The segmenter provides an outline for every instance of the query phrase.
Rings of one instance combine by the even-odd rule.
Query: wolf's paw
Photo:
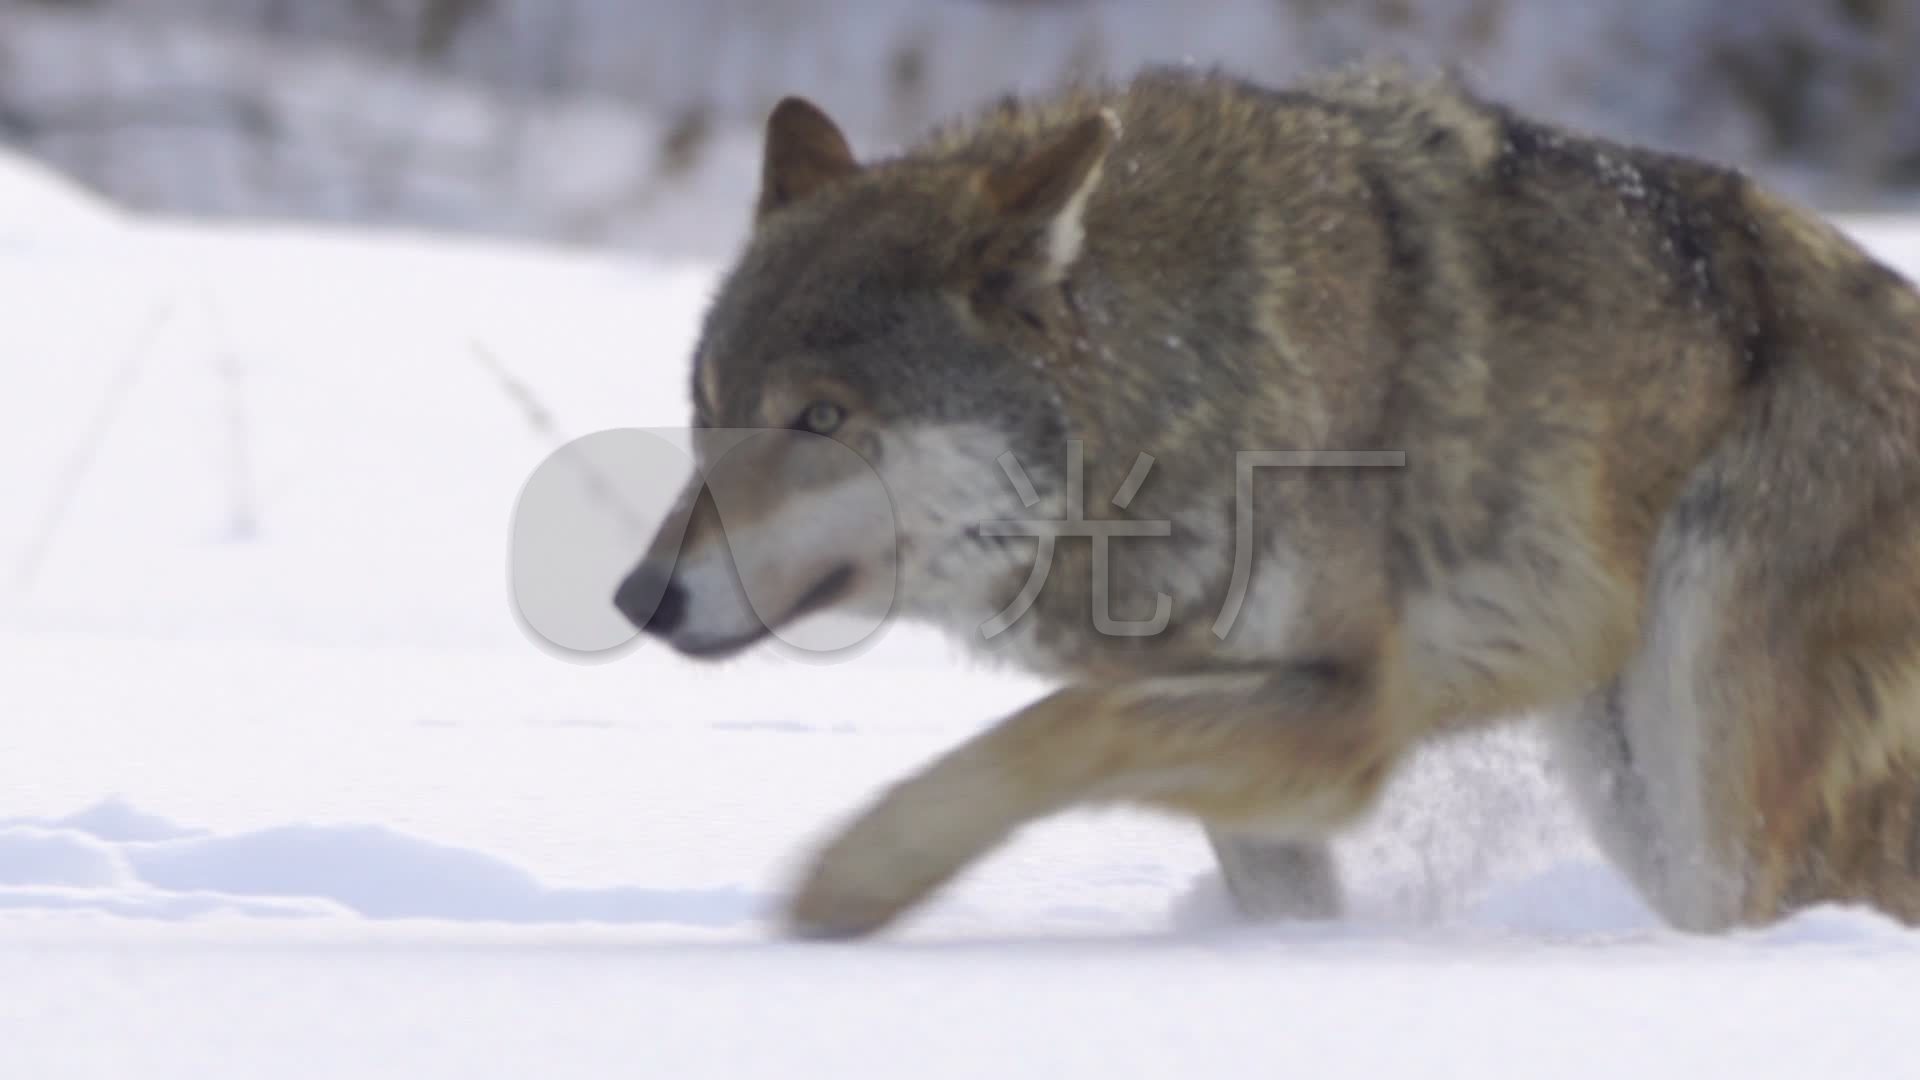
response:
[[[933,891],[959,868],[958,862],[940,856],[929,846],[912,842],[911,834],[900,831],[884,804],[845,831],[818,855],[788,902],[785,919],[787,932],[796,937],[820,940],[839,940],[865,936],[884,928]]]
[[[786,910],[786,929],[796,936],[820,939],[842,939],[867,935],[885,927],[933,893],[1005,837],[1021,821],[1003,787],[984,782],[991,777],[950,762],[897,786],[821,850],[792,896]]]
[[[816,875],[797,891],[790,900],[785,916],[785,933],[794,938],[816,941],[839,941],[856,939],[873,934],[894,921],[910,905],[910,901],[854,891],[842,891],[831,881]]]

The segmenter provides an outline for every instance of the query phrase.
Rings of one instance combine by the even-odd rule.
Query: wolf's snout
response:
[[[670,635],[684,619],[687,611],[686,590],[672,580],[671,569],[648,563],[643,563],[626,577],[615,593],[614,606],[637,628],[657,636]]]

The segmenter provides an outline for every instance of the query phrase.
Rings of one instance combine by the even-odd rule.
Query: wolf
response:
[[[1334,918],[1343,898],[1328,841],[1367,812],[1398,765],[1432,738],[1517,717],[1540,723],[1599,845],[1667,922],[1700,933],[1766,923],[1814,903],[1860,904],[1920,923],[1920,293],[1831,226],[1733,170],[1562,130],[1479,96],[1452,77],[1358,70],[1273,89],[1218,72],[1149,68],[1124,83],[1001,102],[886,159],[861,162],[821,108],[793,97],[771,110],[750,241],[712,300],[692,363],[695,428],[767,430],[701,470],[615,598],[632,622],[690,656],[728,656],[814,610],[881,610],[941,626],[997,657],[1057,679],[1058,688],[891,787],[820,849],[786,901],[785,925],[802,937],[861,936],[887,927],[1024,825],[1073,807],[1125,802],[1202,823],[1240,908],[1257,917]],[[884,483],[893,520],[846,512],[845,493],[864,469]],[[1041,518],[1076,523],[1053,543],[984,524]],[[731,508],[710,495],[729,476]]]

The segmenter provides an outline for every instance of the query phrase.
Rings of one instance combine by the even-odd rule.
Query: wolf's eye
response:
[[[816,401],[806,407],[795,426],[799,429],[822,435],[830,434],[841,426],[845,419],[845,410],[837,404],[827,401]]]

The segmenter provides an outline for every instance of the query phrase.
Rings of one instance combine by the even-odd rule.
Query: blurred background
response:
[[[1042,89],[1080,75],[1122,75],[1148,61],[1223,65],[1269,82],[1368,57],[1457,66],[1486,92],[1568,124],[1738,163],[1827,210],[1860,210],[1911,204],[1920,185],[1920,21],[1911,0],[698,0],[0,0],[0,141],[134,208],[176,214],[358,222],[448,229],[708,258],[726,255],[740,239],[753,180],[758,124],[773,100],[792,91],[815,97],[849,129],[863,154],[886,152],[928,124],[1010,89]],[[731,204],[743,213],[721,220],[696,208]]]

